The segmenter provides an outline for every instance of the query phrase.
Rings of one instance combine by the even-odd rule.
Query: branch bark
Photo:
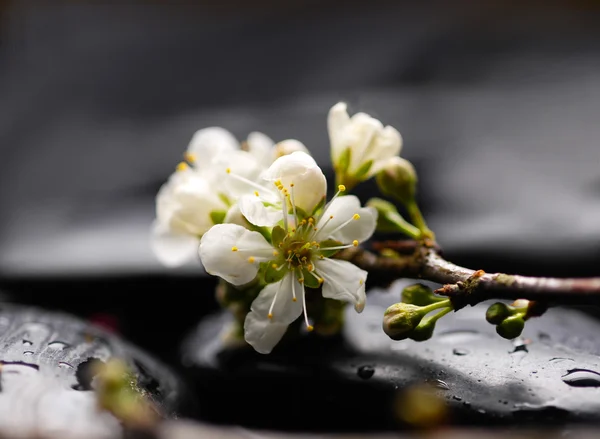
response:
[[[413,242],[412,246],[404,244],[400,247],[404,251],[396,253],[393,257],[380,255],[361,248],[352,248],[345,251],[338,256],[349,261],[369,272],[370,284],[374,280],[376,284],[388,284],[399,278],[411,278],[428,280],[444,285],[436,293],[450,298],[456,310],[468,305],[474,305],[485,300],[496,299],[525,299],[549,305],[563,304],[568,305],[593,305],[600,306],[600,277],[590,278],[561,278],[535,277],[497,273],[488,273],[459,266],[444,259],[437,248],[431,245]],[[391,247],[384,244],[375,244],[374,248]]]

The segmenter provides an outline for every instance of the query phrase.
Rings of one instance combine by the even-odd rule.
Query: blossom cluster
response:
[[[215,127],[203,129],[195,133],[177,170],[161,188],[156,198],[156,214],[151,241],[154,252],[163,264],[174,267],[199,257],[205,270],[241,290],[250,285],[261,285],[260,293],[252,302],[244,321],[244,339],[260,353],[269,353],[282,338],[290,324],[302,316],[307,330],[314,329],[306,305],[306,294],[320,294],[325,298],[351,303],[358,313],[362,311],[366,303],[365,286],[368,273],[350,262],[335,258],[341,250],[357,246],[371,237],[377,227],[377,211],[372,207],[362,207],[358,197],[346,194],[355,184],[372,177],[398,158],[402,142],[398,131],[361,112],[349,117],[345,103],[338,103],[329,111],[328,124],[332,158],[337,181],[335,196],[327,201],[327,179],[302,142],[292,139],[275,142],[262,133],[254,132],[241,144],[226,130]]]

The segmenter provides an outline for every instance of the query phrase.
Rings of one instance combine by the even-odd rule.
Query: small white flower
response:
[[[223,224],[212,227],[201,239],[200,256],[206,270],[235,285],[243,285],[254,280],[262,266],[267,285],[253,302],[245,321],[245,340],[261,353],[269,353],[285,333],[287,326],[303,314],[307,328],[312,330],[306,311],[305,289],[322,288],[322,297],[351,302],[360,313],[366,304],[365,283],[368,273],[349,262],[329,258],[340,250],[356,246],[370,237],[376,228],[376,210],[362,206],[356,196],[339,196],[343,186],[329,203],[323,207],[321,201],[325,190],[321,171],[307,155],[299,152],[277,159],[264,175],[273,184],[273,193],[278,192],[281,200],[279,209],[273,205],[267,216],[272,220],[279,215],[270,242],[259,233],[234,224]],[[264,211],[252,211],[246,218],[252,223],[265,221]],[[301,207],[296,204],[297,198],[303,201]]]
[[[347,104],[340,102],[330,109],[328,117],[328,131],[330,139],[332,160],[339,181],[344,183],[351,184],[368,179],[380,171],[386,160],[400,153],[402,145],[402,137],[396,129],[390,126],[384,127],[380,121],[364,113],[357,113],[351,117],[347,114]]]

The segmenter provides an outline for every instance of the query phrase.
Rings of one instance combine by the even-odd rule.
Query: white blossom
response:
[[[383,126],[380,121],[364,113],[357,113],[351,117],[348,115],[346,103],[340,102],[330,109],[328,117],[328,130],[331,146],[331,157],[339,182],[351,184],[368,179],[380,171],[387,159],[400,153],[402,145],[402,137],[396,129],[390,126]]]
[[[313,329],[307,314],[305,295],[313,293],[311,289],[321,288],[323,297],[351,302],[359,313],[365,306],[365,284],[367,272],[346,261],[330,258],[338,251],[358,245],[372,235],[376,226],[376,211],[369,207],[362,207],[356,196],[339,196],[345,188],[341,187],[333,200],[323,207],[326,188],[325,176],[311,157],[302,152],[294,152],[275,161],[263,176],[267,183],[262,190],[266,193],[242,198],[246,205],[240,204],[240,209],[248,221],[256,225],[273,225],[270,242],[262,234],[235,224],[222,224],[214,226],[202,237],[199,253],[206,270],[234,285],[243,285],[254,280],[261,269],[267,284],[253,302],[245,321],[245,340],[261,353],[269,353],[284,335],[287,326],[303,314],[308,331]]]
[[[276,145],[270,138],[259,132],[250,133],[246,141],[241,145],[229,131],[218,127],[212,127],[197,131],[193,136],[185,154],[185,161],[179,164],[176,171],[160,189],[156,198],[156,219],[153,226],[151,244],[154,253],[163,264],[169,266],[180,266],[196,257],[200,238],[212,226],[223,221],[243,224],[239,208],[235,202],[240,196],[253,191],[262,174],[280,154],[305,148],[300,142],[292,140],[283,141]],[[233,170],[237,178],[228,178],[225,169]]]

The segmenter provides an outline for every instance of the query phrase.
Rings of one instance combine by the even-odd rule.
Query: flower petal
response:
[[[284,335],[287,329],[288,325],[271,321],[266,317],[261,316],[254,312],[251,312],[247,314],[244,324],[245,341],[252,346],[258,353],[265,354],[269,354],[281,339]]]
[[[260,227],[272,227],[274,226],[283,219],[283,214],[282,210],[270,206],[266,207],[261,199],[254,195],[247,195],[239,199],[238,202],[240,210],[244,217],[251,223]]]
[[[217,155],[234,151],[239,149],[239,144],[236,138],[228,131],[219,127],[209,127],[198,131],[194,134],[187,148],[187,152],[195,157],[195,167],[200,168],[209,168],[211,162]]]
[[[287,139],[276,144],[273,153],[273,161],[280,157],[291,154],[299,151],[310,155],[309,151],[303,143],[295,139]]]
[[[353,304],[357,312],[361,312],[364,308],[366,301],[365,285],[368,273],[347,261],[337,260],[327,258],[315,261],[315,265],[317,272],[324,280],[322,287],[322,297],[349,302]]]
[[[293,195],[293,199],[296,206],[309,213],[317,206],[326,195],[327,183],[325,176],[313,158],[309,155],[301,151],[296,151],[291,154],[280,157],[265,172],[263,176],[267,181],[273,182],[280,181],[284,188],[288,189]]]
[[[152,227],[151,243],[151,247],[158,260],[164,265],[170,267],[178,267],[196,258],[199,243],[199,239],[192,235],[178,233],[174,233],[164,224],[156,220]]]
[[[386,126],[373,141],[371,149],[365,158],[365,160],[373,160],[374,164],[369,171],[368,175],[369,177],[378,173],[389,158],[400,155],[402,145],[402,138],[400,133],[394,128],[390,126]]]
[[[317,226],[318,231],[316,235],[319,240],[334,239],[347,244],[351,243],[355,240],[362,242],[370,238],[375,231],[377,219],[377,212],[374,208],[368,207],[361,207],[359,199],[355,196],[349,195],[338,197],[331,201],[325,210]],[[359,214],[359,219],[354,220],[352,219],[355,214]]]
[[[205,269],[209,274],[216,275],[234,285],[243,285],[253,280],[258,272],[260,262],[264,262],[272,257],[273,248],[260,233],[248,230],[241,226],[234,224],[219,224],[214,226],[203,235],[200,243],[199,254]]]
[[[345,134],[344,132],[350,121],[350,118],[347,111],[347,106],[344,102],[339,102],[330,109],[327,122],[331,148],[332,161],[335,163],[343,151],[348,146],[344,140]]]
[[[287,273],[281,281],[269,284],[263,289],[252,303],[251,310],[262,317],[268,318],[269,312],[273,316],[269,319],[274,322],[281,323],[288,325],[297,319],[302,313],[302,295],[304,290],[294,273]],[[295,296],[297,300],[293,300]]]
[[[273,140],[264,134],[259,132],[253,132],[249,134],[247,139],[248,151],[265,170],[272,164],[273,160],[272,154],[274,145],[275,144]]]

